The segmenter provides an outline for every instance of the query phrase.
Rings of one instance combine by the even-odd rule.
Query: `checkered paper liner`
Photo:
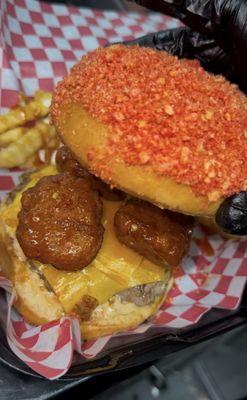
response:
[[[47,4],[33,0],[0,0],[1,23],[0,38],[0,104],[2,113],[17,102],[18,91],[23,91],[28,95],[33,95],[36,89],[52,90],[56,83],[83,54],[107,43],[131,39],[150,32],[180,26],[178,21],[156,13],[145,14],[112,12]],[[230,310],[237,308],[247,279],[247,241],[243,239],[239,241],[224,240],[218,235],[208,236],[202,229],[197,228],[187,257],[180,268],[174,269],[175,283],[170,291],[169,296],[155,317],[150,321],[127,333],[121,333],[117,336],[140,334],[153,327],[182,328],[196,323],[212,306]],[[86,359],[94,358],[107,344],[109,350],[111,343],[111,336],[83,343],[80,336],[79,323],[76,319],[65,317],[57,321],[37,327],[29,326],[13,308],[14,292],[10,282],[0,275],[0,285],[7,292],[7,302],[1,309],[7,311],[0,314],[0,322],[4,325],[9,345],[15,354],[36,372],[49,379],[55,379],[67,373],[72,361],[75,350]],[[1,198],[17,184],[20,171],[16,170],[0,170],[0,192]]]

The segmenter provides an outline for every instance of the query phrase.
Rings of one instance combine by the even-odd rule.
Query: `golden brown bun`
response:
[[[104,207],[105,232],[103,244],[95,261],[81,271],[72,272],[60,271],[49,265],[44,265],[36,261],[32,262],[25,257],[15,235],[18,220],[17,216],[21,206],[21,196],[23,191],[32,186],[43,176],[57,174],[56,167],[49,166],[37,172],[30,174],[28,181],[18,189],[13,192],[0,206],[0,241],[1,263],[3,274],[12,282],[16,295],[15,306],[26,321],[34,325],[42,324],[59,319],[65,315],[75,314],[75,307],[83,295],[89,295],[94,297],[99,305],[92,313],[88,321],[81,322],[81,329],[83,338],[90,339],[121,331],[126,331],[139,325],[157,311],[169,289],[172,282],[170,269],[157,266],[118,242],[113,231],[113,220],[115,209],[119,206],[118,202],[105,202]],[[118,292],[138,285],[163,281],[167,284],[165,293],[156,297],[154,303],[146,306],[137,306],[131,303],[121,303],[118,299]]]
[[[169,177],[160,176],[155,173],[147,166],[127,166],[116,159],[111,159],[108,165],[111,171],[111,184],[116,187],[134,196],[144,199],[161,207],[181,212],[187,214],[207,216],[214,216],[222,200],[210,203],[206,196],[195,196],[189,186],[177,183]],[[79,162],[100,177],[101,171],[95,167],[96,157],[91,162],[87,156],[88,153],[93,147],[97,153],[102,155],[108,136],[108,128],[96,119],[90,116],[86,110],[79,104],[74,103],[62,110],[60,120],[56,122],[56,128],[62,140],[70,149]]]

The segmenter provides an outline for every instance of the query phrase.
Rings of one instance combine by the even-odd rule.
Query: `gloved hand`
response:
[[[152,33],[125,44],[137,44],[141,46],[153,47],[159,50],[164,50],[179,57],[192,58],[197,58],[206,70],[225,75],[227,79],[239,85],[242,91],[247,92],[247,0],[135,0],[131,0],[141,5],[179,19],[187,26],[185,27]],[[227,198],[221,205],[218,210],[216,216],[216,222],[223,230],[234,235],[247,235],[247,191]]]

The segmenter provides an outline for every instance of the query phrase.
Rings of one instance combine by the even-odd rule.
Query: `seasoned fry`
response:
[[[23,111],[25,107],[21,108],[20,107],[16,107],[8,112],[8,113],[1,115],[0,116],[0,133],[2,133],[10,129],[12,129],[18,126],[20,126],[24,125],[26,121],[25,116],[25,112]]]
[[[44,117],[48,114],[50,105],[51,103],[52,94],[48,92],[45,92],[41,90],[39,90],[35,92],[34,100],[30,101],[26,107],[25,108],[26,121],[31,121],[39,118]]]
[[[19,107],[23,107],[28,103],[28,99],[26,95],[22,92],[19,92],[18,97],[18,105]]]
[[[46,143],[50,141],[55,135],[55,131],[53,127],[43,121],[39,121],[35,126],[31,128],[19,138],[16,142],[12,143],[8,146],[0,151],[0,168],[10,168],[22,165],[37,151]]]
[[[56,132],[54,126],[52,125],[50,125],[49,118],[44,118],[43,121],[45,123],[46,127],[45,131],[44,129],[43,138],[45,147],[50,147],[50,143],[53,143],[57,138]]]
[[[20,107],[20,106],[16,107],[5,114],[0,115],[0,134],[10,129],[12,129],[18,126],[22,126],[26,123],[43,117],[48,114],[51,101],[51,93],[46,92],[39,90],[35,94],[34,99],[29,102],[25,105]],[[20,99],[20,103],[24,103],[24,98],[23,95]]]
[[[0,116],[0,168],[10,168],[14,167],[29,168],[52,162],[53,154],[59,146],[59,142],[54,127],[50,125],[48,114],[51,101],[51,94],[38,89],[31,101],[23,92],[19,93],[18,105],[7,113],[7,114]],[[44,160],[39,154],[44,151]]]
[[[12,129],[5,132],[0,135],[0,146],[5,146],[9,144],[18,140],[24,133],[27,129],[23,127],[18,127],[13,129]]]
[[[31,169],[35,167],[36,167],[35,163],[36,165],[37,156],[36,154],[32,154],[23,164],[17,165],[22,169]]]

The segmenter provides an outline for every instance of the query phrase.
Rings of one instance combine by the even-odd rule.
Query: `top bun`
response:
[[[79,63],[73,67],[69,76],[59,83],[53,97],[51,112],[52,120],[62,140],[71,150],[78,160],[100,178],[125,191],[163,207],[194,215],[213,216],[223,199],[247,188],[247,140],[246,136],[247,116],[247,99],[236,87],[228,82],[221,76],[215,76],[206,72],[197,61],[181,60],[164,52],[133,46],[116,45],[103,49],[99,49],[83,57]]]

